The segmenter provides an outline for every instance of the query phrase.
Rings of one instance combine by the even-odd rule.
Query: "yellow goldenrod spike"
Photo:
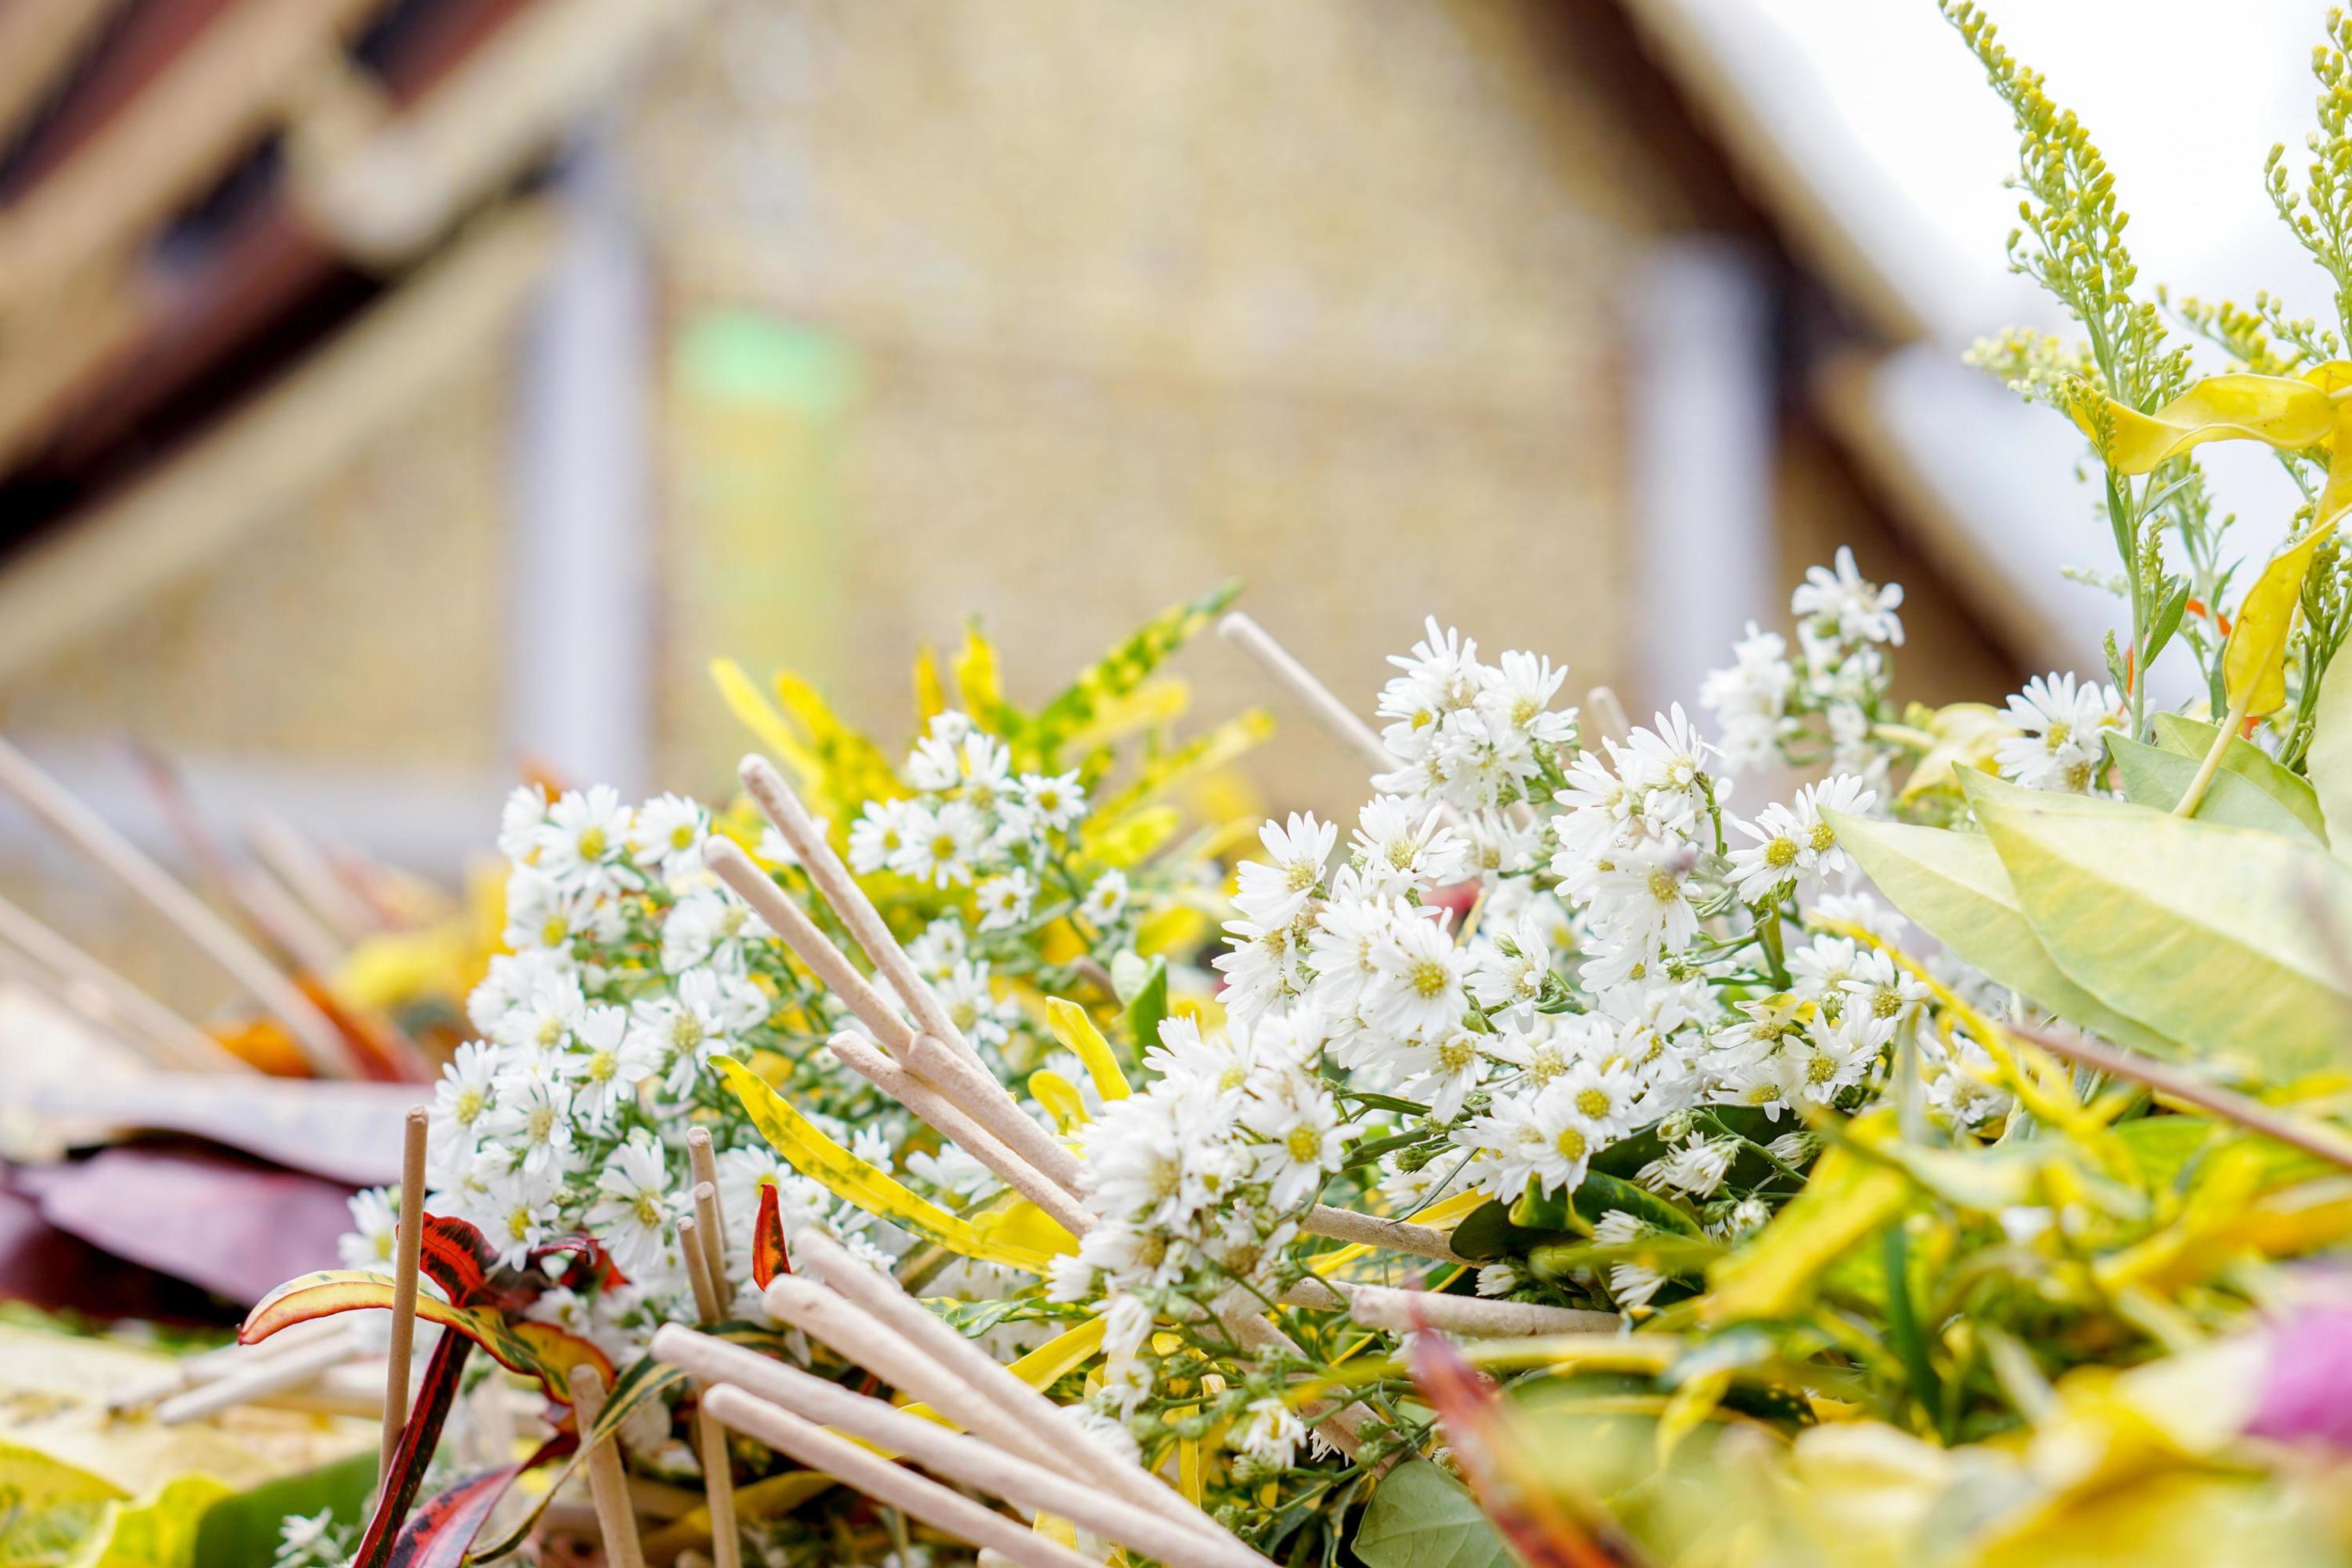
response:
[[[1129,1098],[1130,1088],[1112,1049],[1084,1008],[1061,997],[1047,999],[1048,1026],[1057,1039],[1080,1058],[1101,1100],[1108,1102]]]

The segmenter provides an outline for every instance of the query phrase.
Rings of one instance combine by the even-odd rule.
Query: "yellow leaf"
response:
[[[2149,416],[2108,399],[2105,406],[2113,422],[2113,440],[2105,457],[2120,473],[2147,474],[2167,459],[2210,440],[2252,439],[2289,451],[2317,446],[2327,440],[2336,428],[2330,383],[2344,366],[2330,363],[2297,379],[2238,373],[2203,378]],[[2091,418],[2078,406],[2074,417],[2086,435],[2094,434]]]
[[[1084,1008],[1061,997],[1047,998],[1048,1026],[1058,1041],[1078,1057],[1087,1071],[1099,1098],[1107,1103],[1129,1097],[1130,1089],[1113,1050]]]
[[[756,1074],[730,1057],[719,1054],[711,1060],[765,1140],[795,1170],[819,1183],[839,1197],[961,1256],[1043,1274],[1050,1264],[1048,1254],[992,1240],[973,1224],[927,1202],[887,1173],[825,1135]]]
[[[966,626],[963,643],[953,662],[953,675],[964,710],[982,728],[1001,734],[1005,725],[1006,715],[1001,687],[997,655],[993,644],[981,632],[976,622]]]
[[[1132,691],[1106,700],[1095,711],[1089,722],[1070,733],[1063,742],[1067,749],[1081,752],[1152,727],[1171,723],[1187,710],[1191,702],[1190,684],[1179,677],[1163,677],[1148,681]]]
[[[1823,1153],[1804,1188],[1748,1245],[1709,1266],[1709,1294],[1699,1303],[1700,1319],[1710,1325],[1786,1316],[1808,1300],[1829,1263],[1896,1215],[1906,1199],[1910,1186],[1899,1172],[1839,1146]]]
[[[1275,722],[1265,710],[1251,709],[1145,764],[1138,777],[1124,788],[1098,801],[1088,825],[1089,836],[1110,826],[1126,814],[1192,779],[1231,763],[1272,735]]]
[[[2236,716],[2269,714],[2285,701],[2284,665],[2288,638],[2299,608],[2301,585],[2317,549],[2334,533],[2338,517],[2330,515],[2273,555],[2242,599],[2223,654],[2223,670],[2231,712]],[[2339,487],[2332,471],[2327,490],[2332,497]],[[2352,461],[2341,465],[2352,484]],[[2234,731],[2234,724],[2224,724],[2224,731]]]
[[[824,773],[816,755],[734,660],[718,658],[707,667],[728,708],[781,763],[797,775],[802,785],[814,783]]]
[[[1057,1130],[1066,1135],[1090,1121],[1080,1090],[1066,1077],[1050,1068],[1042,1068],[1033,1073],[1027,1082],[1031,1094],[1054,1119]]]
[[[2000,710],[1982,703],[1960,702],[1930,711],[1916,704],[1906,721],[1933,738],[1934,742],[1921,756],[1899,795],[1906,802],[1952,779],[1958,769],[1994,772],[1996,751],[2000,742],[2016,732]]]
[[[1089,839],[1087,847],[1090,858],[1103,866],[1124,868],[1134,866],[1150,857],[1173,837],[1181,826],[1181,816],[1173,806],[1160,805],[1146,807],[1129,815],[1115,827]]]
[[[1014,1192],[1003,1192],[972,1216],[972,1224],[990,1243],[1055,1257],[1075,1251],[1078,1243],[1072,1233],[1032,1202]]]
[[[914,676],[917,717],[925,725],[933,717],[946,710],[948,702],[935,651],[926,644],[919,652]]]

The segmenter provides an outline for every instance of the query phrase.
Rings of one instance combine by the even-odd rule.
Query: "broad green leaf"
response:
[[[1163,957],[1156,956],[1150,960],[1147,979],[1127,1002],[1126,1014],[1130,1037],[1139,1055],[1159,1042],[1160,1026],[1170,1014],[1167,961]]]
[[[2352,1004],[2338,945],[2352,932],[2352,875],[2324,853],[2271,834],[2185,819],[2143,806],[2023,790],[1978,775],[1963,787],[2001,859],[2022,911],[2053,960],[2077,984],[2114,1009],[2142,1020],[2192,1052],[2220,1057],[2276,1080],[2346,1065]]]
[[[2329,839],[2338,858],[2352,861],[2352,658],[2333,660],[2323,678],[2316,701],[2315,728],[2305,760],[2308,776],[2329,830]]]
[[[339,1526],[356,1527],[365,1524],[368,1496],[375,1483],[379,1458],[373,1445],[364,1452],[305,1472],[273,1480],[219,1500],[205,1513],[199,1524],[193,1561],[195,1568],[247,1568],[269,1563],[278,1545],[280,1523],[289,1515],[312,1516],[331,1511]]]
[[[1351,1547],[1368,1568],[1509,1568],[1514,1562],[1502,1539],[1467,1489],[1432,1463],[1416,1457],[1397,1467],[1376,1488]]]
[[[2239,772],[2229,767],[2226,751],[2222,768],[2214,774],[2194,814],[2197,820],[2277,834],[2303,842],[2324,846],[2326,837],[2280,800]],[[2113,734],[2106,742],[2128,800],[2168,812],[2178,805],[2200,768],[2202,752],[2194,759]]]
[[[2320,802],[2310,782],[2284,766],[2261,748],[2240,738],[2225,748],[2221,769],[2257,786],[2294,815],[2319,843],[2331,840]],[[2168,752],[2201,763],[2219,733],[2218,726],[2177,713],[2159,713],[2153,719],[2158,743]],[[2200,806],[2197,815],[2203,820],[2219,820],[2210,805]]]
[[[2044,948],[2022,913],[1997,851],[1982,835],[1882,822],[1832,812],[1829,817],[1841,843],[1901,913],[1989,978],[2046,1011],[2110,1040],[2154,1054],[2179,1058],[2182,1049],[2157,1031],[2112,1009],[2067,976]]]

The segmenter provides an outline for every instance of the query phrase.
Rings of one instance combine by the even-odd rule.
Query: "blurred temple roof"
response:
[[[253,514],[256,473],[296,494],[515,304],[547,251],[549,221],[535,196],[564,137],[660,32],[689,21],[696,6],[672,0],[11,0],[0,9],[0,677],[215,551]],[[1885,189],[1888,174],[1838,124],[1806,50],[1761,0],[1558,0],[1573,47],[1616,57],[1605,76],[1630,120],[1720,206],[1716,226],[1768,233],[1815,283],[1793,358],[1820,417],[1891,510],[2011,651],[2032,663],[2095,660],[2092,644],[2051,629],[2084,617],[2055,567],[2096,547],[2064,479],[2072,438],[1954,363],[1955,304],[1978,299],[1954,279],[1983,277]]]

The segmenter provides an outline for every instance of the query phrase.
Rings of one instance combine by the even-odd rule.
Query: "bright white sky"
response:
[[[2076,336],[2037,289],[2007,272],[2002,244],[2015,224],[2016,196],[2000,183],[2015,169],[2014,132],[1973,57],[1928,0],[1671,0],[1725,55],[1796,163],[1809,172],[1843,221],[1954,351],[2007,323],[2034,324]],[[2326,0],[1990,0],[2011,53],[2044,73],[2053,98],[2081,116],[2114,169],[2144,290],[2248,301],[2260,288],[2283,295],[2295,313],[2332,319],[2326,279],[2274,217],[2261,179],[2271,146],[2284,142],[2298,185],[2314,111],[2309,52],[2322,37]],[[2265,452],[2227,446],[2206,448],[2206,463],[2221,506],[2244,519],[2249,546],[2278,537],[2293,492]]]
[[[2325,284],[2273,216],[2260,177],[2269,147],[2284,141],[2299,177],[2302,139],[2313,121],[2309,51],[2321,36],[2325,0],[1995,0],[1991,7],[2011,52],[2046,75],[2054,98],[2081,115],[2116,172],[2143,279],[2185,293],[2246,299],[2263,286],[2284,294],[2307,314],[2326,306]],[[2014,224],[2015,198],[2000,183],[2016,166],[2009,118],[1969,52],[1927,0],[1698,0],[1705,11],[1750,12],[1784,71],[1772,90],[1781,121],[1801,120],[1810,152],[1855,170],[1855,206],[1876,243],[1904,256],[1945,334],[1964,342],[2033,306],[2022,280],[2000,281],[2001,243]]]

